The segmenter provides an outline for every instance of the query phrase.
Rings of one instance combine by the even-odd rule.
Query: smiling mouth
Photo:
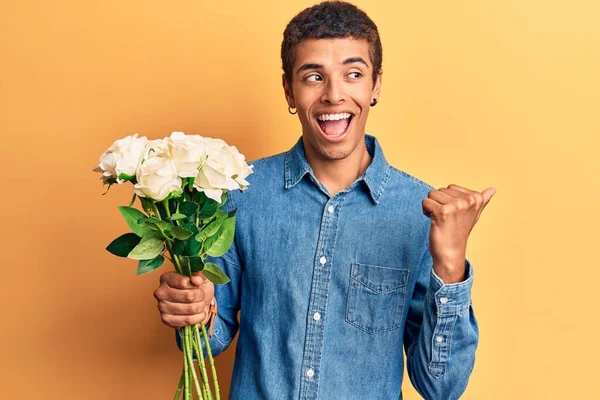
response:
[[[337,120],[330,120],[324,121],[317,119],[316,120],[320,128],[324,135],[331,137],[338,137],[344,135],[347,131],[354,116],[352,113],[348,118],[345,118]]]

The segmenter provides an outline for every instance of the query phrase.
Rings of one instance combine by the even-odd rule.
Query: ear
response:
[[[295,108],[295,103],[293,93],[291,86],[288,82],[284,73],[283,75],[282,73],[282,84],[287,103],[290,107]]]
[[[377,74],[374,86],[372,92],[372,98],[374,98],[379,99],[381,90],[382,80],[382,76],[383,72],[381,68],[378,74]]]

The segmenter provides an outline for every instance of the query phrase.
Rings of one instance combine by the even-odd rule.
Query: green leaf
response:
[[[230,282],[230,278],[215,264],[211,262],[204,263],[203,273],[209,280],[215,284],[224,284]]]
[[[130,251],[138,245],[141,239],[137,234],[130,232],[122,235],[111,242],[106,248],[109,252],[117,256],[122,257],[127,257]]]
[[[219,203],[212,199],[208,198],[207,198],[206,202],[202,208],[199,214],[198,218],[203,220],[206,219],[211,218],[216,212],[219,207]]]
[[[225,191],[222,193],[221,200],[220,204],[222,205],[226,202],[228,195],[228,193],[229,192]]]
[[[202,241],[209,237],[210,237],[217,233],[223,222],[228,216],[228,214],[222,211],[222,215],[219,215],[203,229],[196,235],[195,240]],[[220,211],[222,210],[217,210]]]
[[[194,237],[198,232],[198,229],[194,223],[189,223],[182,227],[186,230],[192,232],[192,236],[187,239],[186,242],[185,254],[189,256],[198,256],[201,249],[202,243],[197,241]]]
[[[188,189],[187,190],[184,186],[182,196],[183,198],[183,202],[192,202],[194,201],[191,194]]]
[[[158,256],[152,259],[148,260],[139,260],[138,265],[137,271],[137,275],[141,275],[152,271],[158,268],[162,265],[164,261],[164,257],[162,255],[158,255]]]
[[[191,270],[191,274],[198,271],[202,271],[204,267],[204,264],[200,256],[184,256],[179,258],[182,264],[182,266],[185,266],[185,270],[186,272],[190,270]]]
[[[143,217],[147,217],[142,212],[135,208],[126,206],[119,206],[118,208],[125,220],[128,225],[135,234],[141,237],[150,229],[148,226],[142,224],[138,224],[138,220]]]
[[[179,204],[179,213],[181,213],[191,218],[196,212],[198,210],[198,206],[195,202],[184,201]]]
[[[170,220],[171,218],[171,221],[181,220],[187,218],[187,216],[183,214],[179,213],[174,213],[176,214],[172,214]]]
[[[150,239],[155,238],[162,240],[166,239],[165,238],[165,237],[162,233],[158,231],[151,230],[145,234],[141,239],[140,243],[142,243]]]
[[[149,215],[154,212],[154,210],[152,204],[153,204],[152,200],[149,199],[144,197],[138,196],[139,199],[143,209]]]
[[[148,218],[148,219],[144,221],[144,224],[148,226],[150,230],[151,229],[156,230],[162,232],[166,232],[172,229],[173,225],[174,224],[168,221],[165,221],[154,218]]]
[[[184,240],[188,238],[193,234],[192,232],[182,228],[178,226],[174,226],[171,230],[171,235],[175,238],[179,239]]]
[[[186,244],[187,246],[187,240],[184,240],[174,239],[173,243],[172,248],[173,253],[179,256],[181,256],[185,254]]]
[[[162,252],[164,248],[164,242],[160,239],[156,238],[152,238],[137,245],[126,257],[139,260],[146,260],[154,258]]]
[[[206,240],[205,245],[207,244],[205,252],[210,256],[220,256],[226,253],[231,246],[233,242],[235,228],[235,224],[236,216],[229,218],[225,219],[219,228],[218,233],[211,237]]]

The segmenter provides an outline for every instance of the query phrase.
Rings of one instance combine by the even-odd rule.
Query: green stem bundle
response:
[[[194,388],[197,395],[200,400],[220,400],[220,395],[218,381],[214,361],[210,347],[209,340],[204,324],[200,323],[201,328],[209,360],[216,395],[214,396],[209,383],[208,374],[205,364],[198,325],[190,325],[183,327],[181,334],[181,341],[184,360],[182,374],[175,395],[174,400],[179,400],[183,388],[183,400],[191,400],[194,398],[193,394]],[[181,263],[178,255],[173,252],[172,244],[167,240],[166,245],[175,269],[179,274],[184,275]],[[193,359],[195,354],[199,367],[201,380],[199,379]],[[171,218],[168,201],[163,202],[168,217]],[[155,203],[153,206],[156,218],[161,219],[160,213]]]

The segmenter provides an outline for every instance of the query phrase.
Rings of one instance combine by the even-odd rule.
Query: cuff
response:
[[[432,268],[431,273],[431,277],[429,285],[429,292],[431,297],[431,301],[435,303],[438,311],[438,315],[456,314],[468,309],[471,303],[471,290],[473,282],[473,268],[470,261],[465,258],[465,270],[467,277],[464,281],[448,284],[444,283],[442,279],[436,274]]]

